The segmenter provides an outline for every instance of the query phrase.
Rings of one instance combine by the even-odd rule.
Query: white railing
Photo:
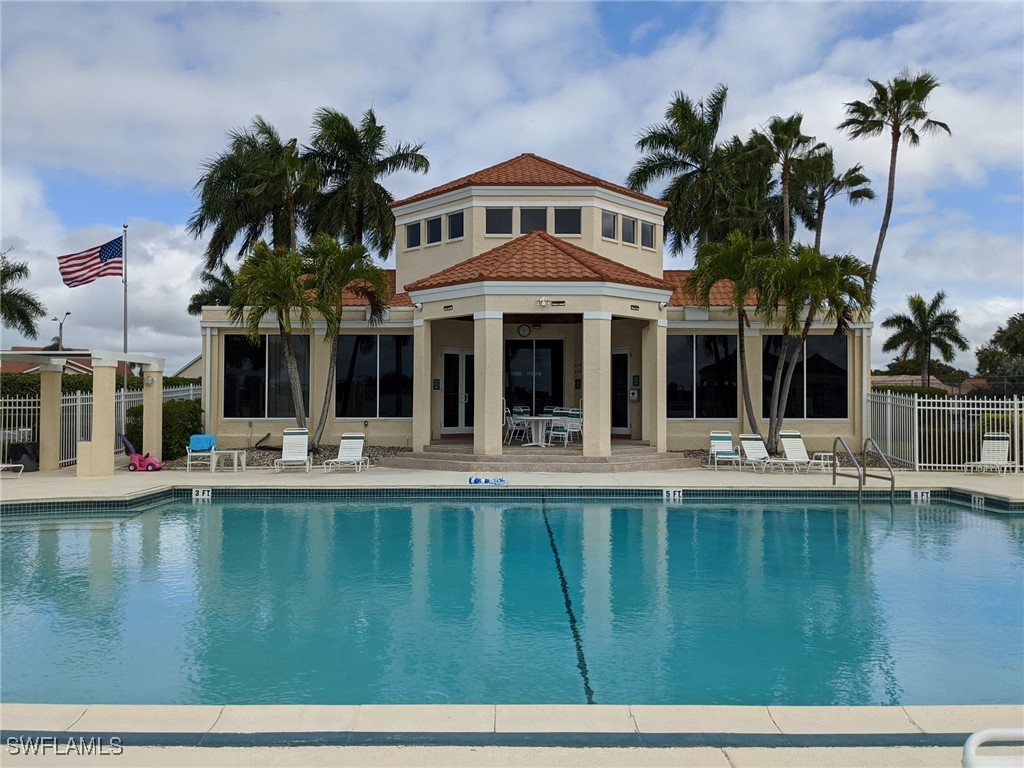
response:
[[[961,470],[966,462],[978,460],[984,432],[1004,432],[1011,435],[1010,459],[1016,471],[1024,469],[1024,402],[1017,396],[1005,398],[931,397],[874,390],[868,396],[871,421],[871,435],[882,453],[892,464],[919,470]]]
[[[10,443],[38,442],[40,400],[38,396],[0,398],[0,457],[7,457]],[[93,394],[84,392],[62,394],[61,403],[60,466],[64,467],[77,462],[77,442],[91,439]],[[143,390],[117,390],[115,394],[115,432],[123,433],[128,408],[143,404]],[[183,399],[196,400],[201,398],[201,386],[195,385],[163,388],[163,401]],[[125,451],[119,440],[115,439],[114,452],[122,455]]]

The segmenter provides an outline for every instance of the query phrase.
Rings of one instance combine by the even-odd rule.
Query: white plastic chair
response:
[[[794,462],[794,470],[804,469],[808,473],[812,467],[818,468],[821,472],[825,472],[830,465],[821,459],[812,459],[808,454],[800,432],[795,430],[784,430],[779,433],[781,442],[786,459]]]
[[[506,409],[505,413],[506,425],[507,429],[506,431],[505,444],[511,443],[513,439],[525,440],[529,430],[529,424],[520,417],[527,414],[522,414]]]
[[[192,466],[204,466],[212,468],[212,461],[214,452],[216,449],[215,436],[207,434],[190,435],[189,445],[187,447],[187,460],[186,469],[190,473]]]
[[[14,463],[12,464],[0,464],[0,472],[7,470],[16,471],[16,473],[19,477],[21,475],[24,469],[24,465],[19,463]]]
[[[790,460],[777,458],[770,456],[761,437],[756,434],[741,434],[739,438],[743,454],[746,458],[746,463],[751,464],[755,471],[759,468],[764,473],[768,468],[779,469],[784,472],[788,466],[796,470],[796,463]]]
[[[337,458],[329,459],[324,462],[324,472],[328,473],[332,468],[352,465],[358,473],[364,467],[369,467],[369,459],[363,455],[365,437],[364,433],[346,432],[341,435],[338,454]]]
[[[1003,474],[1015,465],[1009,460],[1010,434],[1002,432],[986,432],[983,437],[980,460],[965,463],[963,467],[965,472],[993,470]]]
[[[568,419],[565,417],[559,417],[554,419],[553,417],[547,438],[548,445],[553,444],[555,440],[561,440],[564,446],[568,447],[569,442]]]
[[[307,473],[311,470],[312,462],[308,452],[308,428],[287,428],[283,431],[282,454],[281,458],[274,461],[275,472],[279,472],[286,467],[295,467],[302,466]]]
[[[717,471],[719,464],[726,465],[731,465],[738,469],[742,467],[742,456],[734,445],[731,431],[713,430],[710,434],[710,442],[709,465]]]

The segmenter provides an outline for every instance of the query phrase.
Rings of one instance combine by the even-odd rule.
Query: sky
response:
[[[422,142],[432,167],[428,175],[397,173],[384,182],[398,199],[529,151],[619,184],[639,157],[634,142],[643,129],[661,120],[674,92],[702,99],[719,82],[729,87],[720,140],[761,128],[774,116],[802,112],[804,131],[833,146],[839,169],[862,163],[880,199],[854,208],[839,197],[827,209],[821,249],[871,260],[883,209],[889,145],[886,138],[851,140],[837,131],[846,102],[870,98],[868,78],[886,81],[905,68],[931,70],[942,83],[928,102],[930,114],[953,130],[899,149],[894,211],[880,264],[872,367],[884,367],[882,318],[904,309],[907,295],[945,292],[973,349],[956,357],[957,366],[975,371],[974,349],[1024,306],[1024,10],[1019,2],[651,3],[498,2],[418,3],[4,2],[0,5],[0,166],[2,189],[1,247],[32,270],[23,286],[37,295],[47,309],[38,337],[43,345],[58,334],[52,317],[71,312],[64,325],[64,345],[122,349],[122,284],[111,276],[76,289],[62,286],[55,257],[109,241],[128,223],[129,350],[164,357],[170,374],[200,353],[199,319],[186,313],[188,298],[198,290],[204,244],[185,232],[203,162],[227,147],[227,134],[261,114],[285,137],[308,141],[312,116],[319,107],[337,108],[355,121],[371,106],[393,141]],[[666,268],[688,269],[693,255],[665,258]],[[16,332],[3,328],[2,348],[27,342]],[[799,231],[796,240],[814,242],[809,232]]]

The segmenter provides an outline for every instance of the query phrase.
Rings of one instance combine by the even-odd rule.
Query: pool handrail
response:
[[[858,484],[858,503],[861,499],[864,480],[861,472],[861,468],[855,456],[842,436],[837,436],[833,442],[832,455],[832,485],[835,486],[837,476],[852,477],[856,477]],[[856,475],[852,475],[839,471],[839,465],[837,449],[839,445],[841,445],[856,471]]]
[[[977,731],[971,734],[964,744],[962,752],[962,768],[1000,768],[1020,765],[1020,754],[1000,755],[979,755],[976,750],[984,744],[994,742],[1024,744],[1024,728],[990,728]]]
[[[862,472],[865,482],[868,477],[890,481],[890,498],[894,498],[895,488],[895,475],[890,463],[876,442],[872,437],[867,437],[864,442],[862,449]],[[888,475],[874,474],[869,474],[867,460],[868,455],[871,450],[879,456],[888,472]]]

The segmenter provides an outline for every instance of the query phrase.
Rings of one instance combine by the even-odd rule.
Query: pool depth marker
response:
[[[542,499],[542,513],[561,586],[565,607],[576,649],[579,670],[582,678],[587,704],[594,704],[593,690],[590,685],[588,668],[583,649],[581,637],[578,630],[577,622],[572,605],[567,583],[552,529],[546,511],[546,499]]]

